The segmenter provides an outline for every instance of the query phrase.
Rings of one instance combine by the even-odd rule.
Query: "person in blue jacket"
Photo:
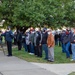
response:
[[[1,36],[4,36],[5,38],[5,40],[7,44],[8,55],[6,56],[12,56],[12,42],[13,36],[14,38],[13,32],[12,32],[10,27],[7,27],[7,28],[6,32],[1,34]]]

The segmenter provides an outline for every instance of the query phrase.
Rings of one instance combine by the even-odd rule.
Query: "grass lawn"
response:
[[[75,75],[75,72],[73,72],[68,75]]]
[[[43,57],[41,58],[38,57],[34,55],[31,55],[24,51],[24,48],[22,48],[21,52],[20,50],[19,52],[17,48],[13,48],[13,55],[25,60],[29,62],[33,62],[44,63],[75,63],[69,60],[71,59],[67,58],[66,57],[65,53],[62,53],[61,48],[61,47],[56,46],[55,49],[55,61],[54,62],[50,62],[46,60],[44,60],[44,54],[45,55],[43,50]]]

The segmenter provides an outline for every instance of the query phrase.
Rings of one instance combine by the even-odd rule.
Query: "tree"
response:
[[[49,26],[57,27],[58,26],[60,27],[64,25],[69,26],[67,25],[72,26],[75,24],[75,1],[73,0],[1,0],[0,7],[0,20],[3,19],[7,20],[6,21],[6,25],[19,26],[34,26],[34,27],[38,25],[39,23],[40,25],[47,24]]]

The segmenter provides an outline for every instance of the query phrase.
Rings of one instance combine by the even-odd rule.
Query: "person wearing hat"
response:
[[[1,36],[4,36],[7,44],[8,55],[6,56],[12,56],[12,42],[13,36],[14,38],[13,32],[12,32],[10,27],[7,27],[7,29],[5,33],[1,34]]]

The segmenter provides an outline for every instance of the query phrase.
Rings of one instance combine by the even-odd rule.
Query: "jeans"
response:
[[[72,59],[75,60],[75,44],[73,44],[71,45],[72,51]]]
[[[30,46],[31,44],[30,52],[33,53],[34,53],[34,46],[31,42]]]
[[[65,53],[66,52],[65,48],[65,44],[62,43],[62,52]]]
[[[70,42],[69,42],[66,44],[65,45],[66,56],[67,58],[70,57],[69,46],[70,48]]]
[[[27,49],[27,47],[26,43],[22,43],[25,50],[25,51],[29,51]]]
[[[42,48],[45,52],[45,59],[48,59],[48,49],[47,44],[42,44]]]

